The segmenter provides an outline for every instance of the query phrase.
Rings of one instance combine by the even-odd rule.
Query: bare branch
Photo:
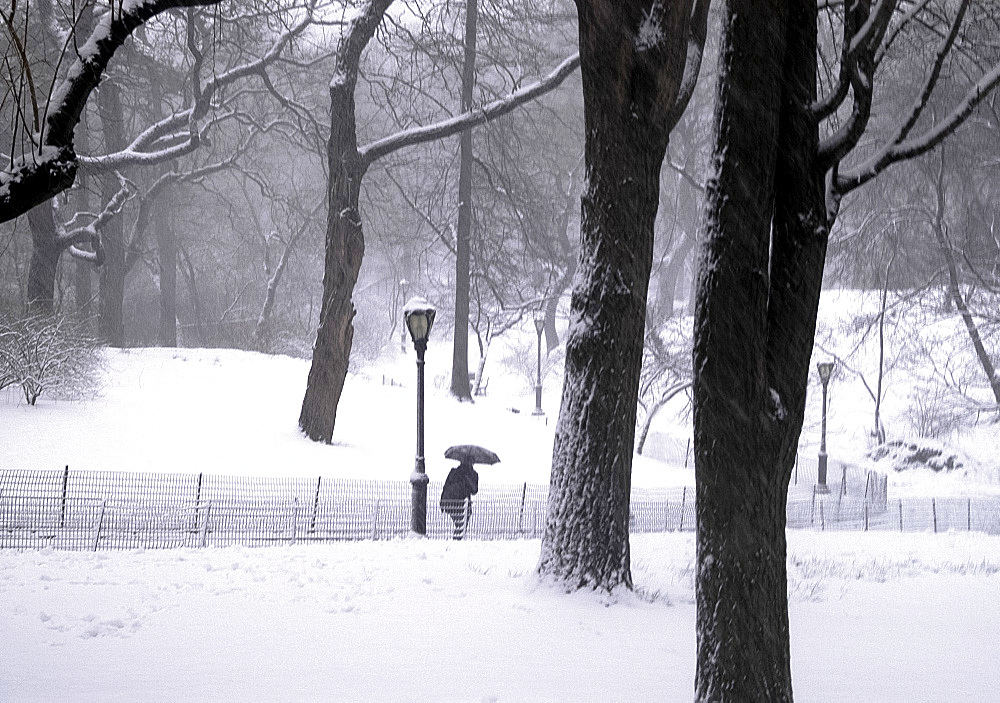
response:
[[[149,0],[109,10],[102,16],[87,42],[79,48],[78,56],[65,78],[54,91],[48,102],[43,135],[30,157],[16,161],[11,171],[0,171],[0,222],[6,222],[22,214],[71,186],[75,178],[77,163],[73,143],[73,133],[89,97],[100,81],[112,57],[134,30],[156,15],[172,8],[216,4],[221,0]]]
[[[359,149],[359,153],[365,169],[377,159],[406,147],[424,143],[456,134],[471,127],[477,126],[511,112],[520,106],[556,88],[574,71],[579,67],[580,59],[578,53],[567,58],[546,77],[512,93],[504,98],[493,101],[484,106],[436,123],[403,131],[376,141]]]

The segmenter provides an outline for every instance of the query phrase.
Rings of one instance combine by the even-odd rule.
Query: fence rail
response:
[[[0,548],[116,549],[285,544],[405,537],[410,533],[411,488],[407,482],[313,478],[254,478],[237,476],[68,471],[0,470]],[[888,500],[879,474],[857,481],[863,491],[850,487],[787,503],[788,528],[825,530],[976,531],[1000,534],[1000,499],[964,499]],[[477,539],[538,538],[544,531],[549,487],[527,483],[507,486],[483,486],[473,501],[465,535]],[[694,490],[688,489],[632,489],[629,526],[633,533],[694,530],[695,521]],[[448,539],[455,528],[450,518],[437,509],[442,483],[432,481],[428,488],[427,536]]]

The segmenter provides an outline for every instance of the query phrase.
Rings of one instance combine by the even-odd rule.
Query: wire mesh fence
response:
[[[0,470],[0,548],[45,548],[84,550],[290,544],[328,541],[400,538],[410,534],[411,488],[408,482],[325,478],[265,478],[196,474],[157,474],[110,472],[71,472],[68,467],[60,471]],[[877,474],[855,479],[846,489],[833,486],[830,494],[814,494],[811,500],[790,500],[787,505],[787,523],[790,528],[825,530],[977,531],[1000,535],[1000,498],[924,499],[887,500],[884,477]],[[428,486],[427,536],[434,538],[512,539],[541,537],[545,526],[549,487],[540,485],[483,486],[457,520],[437,509],[443,483],[432,481]],[[689,488],[651,489],[633,488],[630,504],[630,528],[633,533],[695,530],[694,490]]]

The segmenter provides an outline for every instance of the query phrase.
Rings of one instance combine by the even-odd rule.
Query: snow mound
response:
[[[889,468],[897,472],[918,468],[928,468],[935,472],[948,472],[963,468],[965,462],[958,453],[937,442],[923,439],[919,440],[895,440],[886,442],[872,449],[868,455],[882,471]]]

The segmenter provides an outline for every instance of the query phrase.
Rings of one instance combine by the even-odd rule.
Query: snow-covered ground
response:
[[[689,534],[636,535],[631,542],[636,594],[561,594],[537,583],[531,575],[540,549],[537,541],[451,543],[416,539],[256,549],[237,548],[138,552],[0,552],[0,700],[130,701],[145,700],[691,700],[694,666],[693,537]],[[307,361],[227,350],[144,349],[106,352],[104,390],[83,402],[41,398],[37,407],[27,407],[11,389],[0,393],[0,468],[104,470],[407,479],[414,465],[414,354],[396,355],[349,377],[332,446],[305,441],[295,427],[308,369]],[[974,534],[812,533],[789,533],[789,591],[795,691],[801,701],[996,701],[1000,671],[993,662],[1000,625],[1000,538]],[[455,402],[446,393],[450,345],[433,337],[428,353],[427,472],[440,481],[454,464],[442,457],[450,444],[480,443],[498,452],[503,462],[479,469],[482,483],[547,483],[560,382],[556,372],[546,378],[542,417],[533,415],[532,375],[511,369],[509,355],[532,345],[495,342],[487,368],[489,393],[472,404]],[[922,470],[890,474],[890,497],[1000,494],[997,425],[956,428],[945,440],[964,453],[966,467],[947,474]],[[873,406],[856,374],[843,373],[831,384],[830,461],[863,461]],[[682,465],[689,429],[673,407],[658,417],[653,430],[672,462],[636,456],[634,486],[694,485],[693,468]],[[897,365],[883,412],[890,427],[903,428],[918,376]],[[818,446],[819,387],[814,378],[803,436],[804,457]],[[858,301],[824,294],[829,319],[836,319]],[[827,335],[824,349],[856,342]],[[870,375],[869,361],[858,355],[852,363]]]
[[[632,538],[635,593],[600,596],[590,593],[567,595],[538,584],[531,574],[539,553],[538,541],[472,542],[409,540],[252,549],[242,548],[132,552],[0,552],[0,699],[7,701],[654,701],[691,701],[694,671],[693,535],[672,533]],[[1000,538],[979,535],[790,533],[789,592],[794,687],[798,701],[996,701],[1000,675],[995,659],[1000,619]]]

